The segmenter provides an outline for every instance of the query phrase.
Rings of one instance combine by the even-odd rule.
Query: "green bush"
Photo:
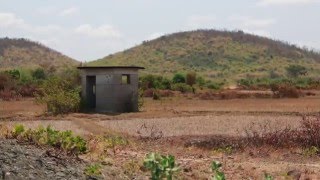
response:
[[[46,75],[44,70],[42,68],[38,68],[32,71],[32,78],[35,80],[42,80],[46,79]]]
[[[159,180],[163,179],[172,180],[174,173],[177,173],[175,172],[179,171],[179,167],[176,166],[175,161],[175,157],[171,155],[165,156],[155,153],[149,153],[151,154],[147,154],[146,158],[144,160],[144,166],[147,170],[151,171],[151,179],[154,180]]]
[[[173,83],[185,83],[186,81],[185,76],[182,74],[179,73],[175,74],[172,80]]]
[[[222,88],[222,84],[212,82],[208,84],[207,83],[207,88],[215,90],[218,90]]]
[[[184,83],[177,83],[172,86],[172,90],[177,91],[179,91],[183,93],[188,92],[192,92],[193,88],[192,90],[192,87]]]
[[[164,77],[156,75],[145,75],[147,76],[140,77],[140,87],[145,90],[148,89],[152,89],[150,88],[157,89],[171,89],[171,86],[172,82],[168,79]]]
[[[206,83],[204,78],[200,76],[196,78],[196,83],[201,87],[203,87]]]
[[[16,69],[11,69],[13,70],[8,70],[4,72],[9,75],[14,79],[17,79],[17,81],[20,77],[20,71]]]
[[[299,65],[291,65],[287,67],[286,70],[289,77],[291,77],[295,78],[301,75],[306,75],[307,71],[306,67]]]
[[[41,89],[41,93],[38,93],[37,98],[37,102],[44,103],[47,105],[47,111],[55,115],[59,114],[63,114],[73,112],[77,112],[80,108],[81,99],[79,93],[80,95],[80,88],[75,87],[74,88],[70,82],[59,78],[51,78],[43,82]]]

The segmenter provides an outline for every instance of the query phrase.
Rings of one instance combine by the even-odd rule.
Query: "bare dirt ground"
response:
[[[200,100],[189,97],[181,98],[167,98],[157,101],[146,99],[144,111],[139,113],[113,114],[85,114],[77,113],[64,116],[53,117],[41,116],[46,108],[33,103],[32,99],[14,102],[0,102],[0,123],[10,125],[21,123],[29,127],[36,127],[40,125],[49,125],[62,130],[70,129],[79,134],[102,134],[109,130],[115,131],[132,136],[150,136],[151,132],[161,133],[165,138],[152,141],[142,141],[138,139],[134,146],[118,151],[113,164],[125,170],[132,161],[141,162],[146,153],[156,151],[175,155],[179,163],[183,168],[181,173],[184,179],[207,179],[212,174],[209,167],[212,160],[218,160],[224,163],[224,170],[228,179],[262,179],[264,172],[270,173],[278,179],[285,179],[290,171],[300,174],[302,179],[320,179],[319,157],[307,157],[303,155],[302,150],[296,149],[281,149],[275,150],[267,147],[236,152],[229,154],[217,153],[211,150],[184,146],[184,140],[211,135],[244,136],[244,129],[253,123],[260,124],[267,124],[272,128],[277,129],[289,126],[297,128],[302,115],[310,115],[317,114],[320,110],[320,96],[295,99],[244,99],[222,100]]]

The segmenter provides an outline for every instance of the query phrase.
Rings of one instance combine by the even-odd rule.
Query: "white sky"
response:
[[[226,0],[222,1],[214,0],[90,0],[45,0],[30,0],[26,1],[18,0],[0,0],[0,37],[22,37],[41,42],[46,45],[78,60],[87,61],[94,60],[139,44],[144,40],[149,40],[165,34],[181,31],[200,29],[213,29],[242,30],[252,33],[286,41],[303,46],[320,49],[320,0]]]

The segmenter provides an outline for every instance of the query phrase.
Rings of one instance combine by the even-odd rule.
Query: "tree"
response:
[[[196,73],[194,72],[189,72],[188,74],[187,72],[186,79],[186,84],[191,85],[189,86],[193,86],[196,82]]]
[[[291,77],[295,78],[299,76],[300,75],[305,75],[307,74],[307,70],[306,67],[299,65],[291,65],[287,67],[286,70],[289,77]]]
[[[35,80],[44,80],[46,77],[46,75],[43,69],[42,68],[38,68],[32,72],[32,78]]]
[[[178,73],[174,75],[173,80],[172,78],[173,83],[185,83],[186,81],[185,77],[183,77],[185,76],[179,73]]]
[[[200,76],[196,78],[196,81],[199,86],[202,87],[206,84],[205,79],[201,76]]]

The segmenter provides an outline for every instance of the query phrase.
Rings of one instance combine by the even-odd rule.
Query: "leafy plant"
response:
[[[175,161],[175,157],[171,155],[165,156],[161,155],[157,153],[149,153],[151,154],[147,154],[146,158],[144,160],[144,167],[149,170],[151,171],[151,179],[154,180],[158,180],[166,178],[168,180],[172,180],[174,173],[177,173],[175,172],[179,171],[179,167],[176,166]]]
[[[273,180],[274,179],[273,176],[272,176],[269,174],[265,173],[264,175],[264,179],[267,180]]]
[[[46,145],[60,149],[61,149],[69,153],[76,154],[80,154],[85,153],[87,149],[85,140],[79,136],[77,136],[73,135],[72,131],[59,131],[54,129],[49,126],[45,128],[40,126],[40,127],[34,130],[30,129],[26,130],[25,129],[23,125],[16,125],[12,131],[12,137],[16,138],[19,137],[19,140],[22,140],[30,142],[41,145]]]
[[[214,177],[213,175],[212,180],[224,180],[226,179],[224,174],[221,170],[222,165],[221,163],[217,161],[213,161],[211,165],[211,168],[214,173]]]

